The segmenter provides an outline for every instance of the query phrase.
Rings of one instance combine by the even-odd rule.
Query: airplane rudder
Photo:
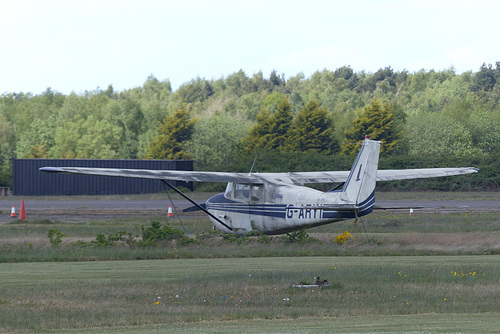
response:
[[[343,193],[342,197],[346,200],[351,202],[360,203],[373,196],[375,186],[381,142],[372,140],[366,138],[351,169],[350,173],[342,191]]]

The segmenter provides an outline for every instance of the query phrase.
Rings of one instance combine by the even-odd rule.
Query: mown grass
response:
[[[183,260],[41,263],[0,263],[0,331],[37,331],[125,327],[162,325],[164,329],[183,327],[179,324],[192,323],[202,327],[205,322],[239,320],[243,328],[246,320],[267,320],[306,319],[309,324],[313,318],[340,319],[357,319],[361,322],[378,317],[436,314],[457,315],[464,314],[468,317],[498,312],[499,298],[500,256],[495,256],[415,257],[325,257],[194,259]],[[318,289],[293,289],[292,284],[311,280],[318,275],[332,283],[330,287]],[[401,324],[394,327],[394,332],[406,327]]]
[[[71,330],[69,333],[75,334],[100,333],[146,333],[150,334],[163,333],[191,334],[196,333],[215,333],[219,334],[232,333],[285,333],[294,334],[327,333],[408,333],[418,334],[423,333],[497,333],[500,323],[499,313],[481,313],[479,314],[432,314],[377,316],[326,318],[309,318],[233,321],[213,321],[197,323],[163,324],[144,326],[125,326],[118,328],[104,328]],[[69,330],[59,331],[55,330],[49,333],[67,333]]]

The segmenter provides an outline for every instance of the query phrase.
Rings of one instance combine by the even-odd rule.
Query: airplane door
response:
[[[250,222],[252,229],[256,229],[262,231],[262,226],[264,222],[266,209],[265,205],[265,189],[264,185],[250,185]]]

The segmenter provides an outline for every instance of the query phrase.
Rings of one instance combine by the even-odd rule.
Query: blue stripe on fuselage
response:
[[[207,209],[210,210],[217,210],[244,214],[280,218],[286,218],[287,209],[293,208],[293,206],[282,204],[249,204],[235,201],[225,198],[223,192],[210,198],[206,203]],[[359,204],[357,212],[351,209],[322,209],[322,217],[317,218],[330,219],[349,219],[363,216],[372,212],[375,201],[375,192],[373,192],[366,200]],[[302,210],[309,210],[303,207]],[[323,206],[328,207],[328,203]],[[309,216],[305,215],[306,219]]]
[[[255,215],[272,217],[281,218],[285,218],[285,213],[286,205],[282,204],[249,204],[230,200],[225,197],[223,193],[220,193],[210,198],[206,203],[207,209],[210,210],[216,210]]]

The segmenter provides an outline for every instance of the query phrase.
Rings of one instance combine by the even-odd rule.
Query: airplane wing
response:
[[[249,174],[243,173],[184,171],[133,169],[103,168],[65,167],[41,167],[41,171],[53,173],[68,173],[126,177],[156,179],[203,182],[230,182],[250,184],[262,184],[266,182],[281,182],[302,185],[306,183],[338,183],[345,182],[350,172],[348,171],[308,172],[274,173],[257,173]],[[448,176],[463,175],[473,173],[477,173],[478,169],[471,167],[464,167],[460,168],[439,168],[417,169],[387,170],[377,170],[377,181],[387,181]]]
[[[399,180],[414,179],[425,178],[440,177],[449,176],[464,175],[478,172],[478,169],[473,167],[463,167],[459,168],[437,168],[415,169],[389,170],[377,170],[377,181],[388,181]]]
[[[204,182],[230,182],[252,184],[261,184],[264,182],[250,174],[240,173],[214,172],[177,171],[171,170],[158,170],[136,169],[102,168],[67,167],[43,167],[38,170],[51,173],[68,173],[92,175],[111,176],[168,180]]]
[[[377,170],[377,181],[388,181],[437,177],[463,175],[473,173],[477,173],[478,169],[471,167],[463,167],[459,168],[438,168],[416,169],[384,170]],[[306,172],[284,173],[267,173],[259,174],[263,179],[267,179],[271,174],[275,179],[279,177],[283,179],[288,178],[292,180],[294,184],[301,185],[307,183],[338,183],[345,182],[349,174],[349,171],[327,171],[323,172]]]

